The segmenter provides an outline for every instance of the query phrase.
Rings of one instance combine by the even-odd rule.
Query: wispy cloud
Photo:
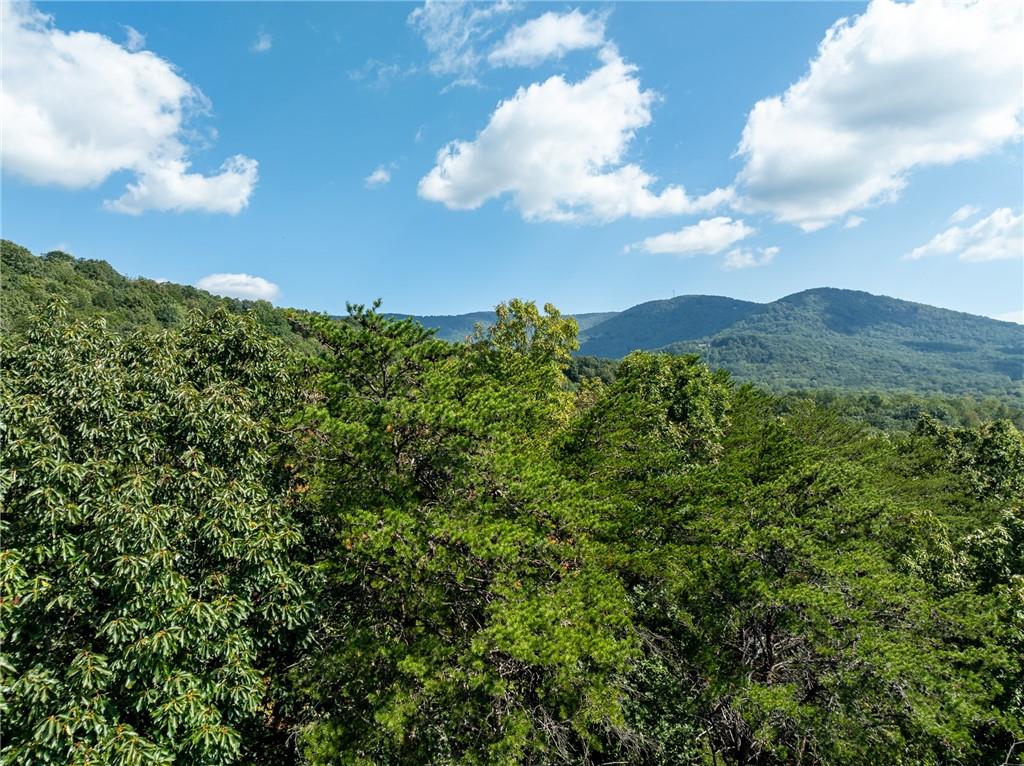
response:
[[[271,50],[273,46],[273,38],[268,32],[260,31],[250,47],[250,50],[255,53],[265,53]]]
[[[133,27],[128,25],[123,25],[126,37],[124,47],[131,52],[139,51],[145,47],[146,39],[145,35],[141,33]]]
[[[505,0],[484,4],[453,2],[442,0],[426,0],[423,6],[416,8],[408,18],[408,22],[422,37],[431,57],[429,68],[434,75],[454,77],[454,85],[471,85],[477,82],[476,72],[483,59],[480,49],[497,31],[496,24],[516,6]]]
[[[949,223],[958,224],[976,215],[980,212],[980,208],[974,205],[966,204],[956,210],[948,219]]]
[[[388,184],[391,180],[391,172],[383,166],[379,166],[363,180],[367,188],[376,188]]]
[[[414,65],[404,66],[396,62],[386,62],[371,58],[366,61],[361,67],[349,70],[347,74],[350,80],[363,83],[374,90],[387,90],[394,81],[416,73],[417,69]]]

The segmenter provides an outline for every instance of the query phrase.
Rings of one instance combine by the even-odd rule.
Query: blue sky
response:
[[[990,316],[1020,315],[1024,302],[1024,255],[1021,251],[1022,178],[1020,4],[993,1],[985,7],[887,3],[682,3],[435,5],[392,3],[46,3],[14,6],[4,32],[7,122],[30,127],[5,131],[2,234],[40,253],[55,248],[108,261],[125,273],[274,298],[276,303],[332,312],[381,296],[388,310],[426,314],[478,311],[513,296],[553,302],[567,312],[612,310],[671,295],[705,293],[762,301],[821,285],[864,290]]]

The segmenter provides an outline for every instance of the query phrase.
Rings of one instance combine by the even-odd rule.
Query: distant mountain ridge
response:
[[[690,295],[639,304],[624,311],[580,314],[576,317],[580,327],[580,356],[619,359],[635,349],[700,354],[710,365],[727,369],[738,379],[781,391],[817,389],[884,390],[993,397],[1024,406],[1024,326],[854,290],[816,287],[764,304],[717,296]],[[55,296],[64,296],[75,315],[104,317],[118,331],[177,327],[191,309],[209,310],[220,305],[233,312],[254,311],[262,325],[294,347],[306,341],[294,333],[284,311],[264,301],[251,302],[219,297],[193,287],[123,277],[104,261],[78,259],[58,251],[40,257],[9,241],[2,241],[0,320],[4,333],[17,332]],[[412,316],[444,340],[460,341],[494,317],[491,311],[445,316]]]
[[[620,312],[581,315],[580,355],[619,359],[635,349],[700,354],[711,366],[727,368],[738,380],[749,380],[780,390],[828,388],[905,390],[914,392],[998,396],[1024,404],[1024,326],[860,291],[817,287],[764,304],[717,296],[691,295],[643,303]],[[437,329],[439,336],[454,340],[467,334],[457,317],[413,317],[426,326]],[[485,322],[491,315],[483,312],[461,316]]]

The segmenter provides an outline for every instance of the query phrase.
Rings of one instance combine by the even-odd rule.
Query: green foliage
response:
[[[288,478],[277,457],[284,447],[270,427],[289,400],[279,351],[250,318],[235,318],[221,311],[206,319],[196,318],[174,335],[118,337],[100,323],[72,323],[60,307],[2,350],[0,486],[3,508],[2,597],[5,707],[2,764],[222,764],[256,760],[257,751],[274,745],[273,673],[278,673],[309,614],[295,552],[302,542],[291,517]]]
[[[912,391],[921,394],[947,394],[997,397],[1018,407],[1024,404],[1024,328],[1013,324],[855,291],[821,288],[791,295],[762,307],[714,334],[691,340],[683,338],[660,349],[672,353],[698,353],[713,367],[725,367],[738,379],[779,391],[821,389]],[[585,342],[583,353],[598,353]]]
[[[856,291],[822,288],[798,293],[765,305],[716,296],[686,296],[641,304],[622,312],[576,314],[582,355],[596,358],[571,364],[569,378],[598,377],[610,383],[615,360],[636,349],[700,355],[710,366],[729,370],[733,377],[778,392],[886,392],[893,397],[911,393],[926,397],[941,410],[958,398],[983,398],[1012,408],[1016,425],[1024,427],[1024,329],[1012,324]],[[266,303],[216,297],[192,287],[121,277],[105,261],[76,259],[66,253],[52,252],[38,258],[14,243],[2,241],[0,324],[7,332],[21,332],[54,295],[65,297],[75,318],[104,317],[116,332],[180,327],[191,308],[209,311],[219,305],[234,313],[254,312],[263,328],[303,353],[316,353],[315,345],[294,332],[285,312]],[[494,320],[492,311],[450,316],[388,315],[393,319],[413,318],[444,340],[461,343]],[[982,420],[1006,417],[992,412],[986,403]],[[911,429],[916,417],[902,423]],[[896,424],[878,423],[884,429]]]
[[[977,398],[973,396],[925,395],[902,392],[882,391],[857,392],[826,389],[790,392],[778,396],[779,415],[797,408],[808,400],[844,418],[857,421],[887,432],[913,432],[924,416],[950,426],[977,428],[988,422],[1000,420],[1011,421],[1019,430],[1024,429],[1024,406],[995,398]]]
[[[747,388],[733,395],[730,422],[713,454],[683,446],[637,424],[631,450],[597,449],[581,464],[607,484],[606,492],[627,491],[618,504],[620,525],[615,534],[644,652],[628,683],[635,691],[625,706],[633,750],[620,745],[619,757],[630,763],[987,763],[1004,756],[1021,733],[1021,581],[1010,574],[1020,561],[1013,548],[1019,511],[970,533],[957,532],[963,516],[984,519],[986,503],[999,497],[989,480],[975,502],[961,495],[962,476],[946,472],[942,446],[927,485],[921,487],[920,460],[908,452],[935,450],[935,441],[916,438],[906,443],[877,437],[810,405],[779,419],[774,401]],[[973,461],[988,476],[1007,476],[1001,457],[1017,453],[1004,447],[979,451],[993,458]],[[642,410],[651,395],[646,392],[618,405],[624,413]],[[1021,435],[1000,425],[993,430],[1014,446]],[[654,466],[638,485],[622,484],[644,466]],[[586,444],[575,439],[567,444],[571,455],[587,455]],[[589,408],[582,422],[593,419],[612,389]],[[1003,578],[998,588],[981,587],[991,571]]]
[[[126,294],[103,264],[52,254],[24,263],[96,285],[70,321],[61,309],[8,335],[0,352],[0,496],[3,502],[0,595],[4,735],[0,763],[249,764],[728,764],[736,766],[1014,763],[1024,738],[1024,439],[1006,402],[874,393],[811,392],[774,397],[710,368],[696,356],[636,352],[615,363],[575,356],[579,323],[551,307],[511,300],[454,345],[415,322],[356,305],[342,318],[273,311],[294,336],[288,354],[257,313],[240,316],[223,306],[204,316],[168,302],[139,333],[124,335],[107,328]],[[864,312],[831,308],[823,314],[836,332],[856,334]],[[896,325],[914,319],[897,304],[882,319]]]
[[[716,296],[681,296],[673,299],[650,301],[633,307],[617,314],[587,330],[582,340],[583,353],[608,358],[621,358],[636,350],[653,350],[677,342],[699,339],[712,336],[762,308],[760,304]]]
[[[1024,500],[1024,435],[1008,421],[995,421],[974,429],[945,427],[932,419],[926,418],[919,423],[916,433],[930,436],[946,457],[951,468],[959,473],[969,484],[976,495],[1003,500]]]
[[[569,413],[572,398],[563,388],[562,368],[575,344],[575,324],[549,307],[543,315],[533,305],[516,301],[498,308],[497,321],[460,347],[440,343],[411,320],[395,322],[357,306],[343,323],[318,320],[310,327],[330,353],[316,368],[315,385],[322,398],[302,419],[311,432],[331,435],[317,447],[313,490],[329,521],[333,552],[324,599],[333,607],[323,653],[313,657],[301,677],[313,679],[314,719],[305,731],[306,755],[312,763],[467,763],[578,762],[596,744],[597,735],[620,724],[621,676],[635,649],[624,594],[616,576],[603,568],[595,531],[601,525],[600,513],[557,473],[549,441]]]
[[[245,301],[215,296],[193,287],[141,278],[130,279],[118,274],[106,261],[79,259],[59,251],[52,251],[39,258],[22,247],[7,240],[0,240],[0,289],[0,326],[6,334],[20,334],[30,327],[34,317],[43,312],[55,296],[65,301],[68,314],[77,319],[104,318],[113,332],[126,333],[137,330],[153,331],[184,326],[190,311],[198,309],[206,314],[220,307],[233,314],[252,314],[265,332],[307,352],[314,349],[293,332],[283,312],[265,301]]]
[[[577,386],[587,379],[599,379],[607,385],[614,381],[618,361],[589,356],[574,356],[566,369],[565,373],[570,382]]]

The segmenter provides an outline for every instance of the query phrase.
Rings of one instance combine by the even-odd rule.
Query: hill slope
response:
[[[23,330],[32,316],[41,313],[53,298],[60,297],[67,301],[72,314],[81,317],[103,317],[114,331],[157,330],[182,325],[189,311],[196,309],[206,312],[220,306],[234,313],[255,312],[260,323],[272,334],[282,338],[294,346],[303,346],[309,343],[293,332],[284,312],[265,301],[248,301],[216,296],[191,286],[124,277],[103,260],[78,259],[62,251],[52,251],[40,257],[12,242],[4,240],[0,244],[0,326],[4,333],[17,333]]]
[[[759,304],[725,297],[694,295],[644,303],[613,315],[601,322],[581,331],[581,354],[610,358],[619,358],[636,349],[654,349],[676,342],[707,337],[731,325],[763,307]]]
[[[643,303],[618,313],[580,315],[580,355],[616,359],[636,349],[699,354],[710,364],[730,370],[736,378],[781,391],[811,389],[884,390],[950,395],[993,396],[1018,405],[1024,404],[1024,326],[853,290],[814,288],[765,305],[718,296],[686,296]],[[472,331],[473,324],[491,317],[485,312],[449,317],[414,317],[426,326],[439,328],[440,336],[457,340]]]
[[[1024,326],[856,291],[819,287],[764,304],[713,296],[687,296],[641,304],[622,312],[578,314],[582,356],[620,358],[634,349],[701,354],[710,364],[730,370],[736,378],[781,391],[807,389],[883,390],[995,397],[1016,405],[1024,404]],[[2,241],[0,325],[6,333],[21,331],[30,315],[40,312],[53,296],[64,296],[77,316],[102,316],[118,331],[178,326],[191,308],[207,311],[221,305],[234,312],[255,311],[260,322],[271,332],[300,348],[308,343],[293,332],[284,312],[268,303],[222,298],[192,287],[124,277],[102,260],[79,260],[57,251],[38,257],[14,243]],[[413,317],[445,339],[457,341],[472,333],[475,325],[493,319],[491,311],[459,315]]]
[[[685,339],[655,347],[674,353],[700,353],[710,364],[727,368],[740,380],[753,380],[781,390],[804,388],[898,389],[934,393],[1006,396],[1021,402],[1024,396],[1024,326],[857,291],[820,288],[791,295],[759,308],[721,331],[698,339]]]

